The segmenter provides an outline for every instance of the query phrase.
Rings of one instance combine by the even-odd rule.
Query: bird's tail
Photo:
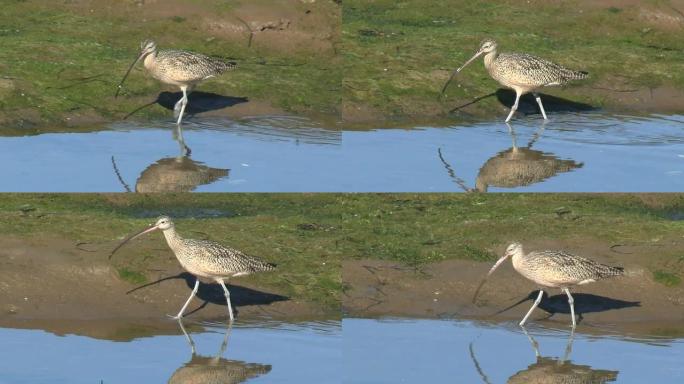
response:
[[[237,62],[233,61],[223,61],[221,62],[222,66],[221,70],[223,71],[227,71],[236,69],[238,66]]]
[[[584,79],[588,77],[588,72],[584,71],[576,71],[568,69],[565,69],[562,74],[563,78],[567,81],[574,80],[579,80]]]
[[[624,275],[624,268],[605,265],[601,264],[600,267],[597,272],[598,272],[599,278],[605,278],[615,276],[620,276]]]
[[[256,265],[254,269],[259,272],[263,272],[275,270],[277,266],[276,264],[267,262],[262,260]]]

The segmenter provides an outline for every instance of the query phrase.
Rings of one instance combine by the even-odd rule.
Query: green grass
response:
[[[457,194],[172,194],[165,195],[96,194],[5,194],[0,197],[0,234],[31,237],[57,237],[103,245],[103,249],[109,249],[123,237],[147,225],[164,213],[174,217],[180,233],[190,237],[208,238],[225,243],[278,264],[278,273],[258,274],[248,277],[264,287],[295,298],[317,303],[327,308],[339,307],[342,290],[341,264],[343,260],[374,259],[398,261],[417,268],[427,263],[450,259],[489,261],[495,259],[492,249],[513,241],[566,240],[598,241],[610,244],[642,244],[680,237],[684,223],[674,219],[684,211],[684,196],[668,194],[645,195],[601,194],[501,194],[497,195]],[[112,261],[123,279],[131,281],[170,257],[162,237],[154,234],[147,240],[149,247],[132,253],[120,252]],[[644,265],[652,270],[662,269],[664,264],[677,266],[682,256],[671,249],[660,252],[658,261],[644,259]],[[668,274],[653,275],[658,281],[674,283],[681,272],[670,267]],[[559,216],[559,207],[565,214]]]
[[[594,92],[594,88],[625,90],[666,85],[684,91],[684,71],[676,70],[684,60],[684,43],[680,29],[669,29],[640,16],[640,8],[587,6],[587,1],[572,2],[466,1],[450,2],[422,0],[401,1],[381,0],[371,1],[349,0],[340,7],[332,2],[295,3],[303,11],[314,6],[314,12],[327,12],[341,37],[330,36],[335,50],[322,54],[247,47],[246,39],[216,38],[207,32],[203,19],[182,14],[147,18],[140,12],[128,15],[120,10],[132,7],[130,1],[115,5],[112,13],[96,7],[93,13],[76,12],[67,4],[38,1],[7,1],[0,16],[0,37],[4,43],[0,55],[0,77],[13,85],[0,87],[0,122],[19,132],[42,132],[34,127],[61,125],[72,115],[104,121],[117,120],[151,100],[164,88],[138,68],[127,81],[123,96],[114,100],[113,93],[125,70],[137,53],[139,41],[154,36],[160,47],[182,48],[237,59],[239,70],[203,83],[199,90],[267,102],[292,113],[336,115],[342,103],[369,109],[384,117],[441,117],[453,108],[494,91],[499,87],[486,73],[480,61],[465,70],[450,87],[445,101],[437,97],[448,73],[471,56],[484,36],[497,39],[502,51],[529,52],[590,73],[581,88],[547,92],[582,103],[610,107],[621,102],[604,90]],[[197,1],[216,18],[229,18],[243,2]],[[491,96],[462,111],[468,114],[483,115],[501,111],[501,103]],[[157,105],[141,110],[134,118],[140,120],[169,116],[169,111]],[[658,0],[643,1],[638,7],[674,12]]]
[[[113,5],[114,13],[96,7],[92,13],[75,11],[68,5],[42,1],[11,1],[3,3],[3,11],[0,15],[0,38],[3,44],[0,54],[0,77],[14,81],[14,89],[0,94],[0,120],[15,122],[29,118],[28,126],[63,124],[66,117],[74,115],[96,116],[105,120],[118,120],[136,108],[153,100],[164,87],[141,70],[141,64],[129,77],[124,87],[123,97],[113,98],[116,87],[128,66],[139,52],[140,41],[153,36],[161,48],[186,49],[211,55],[234,58],[240,69],[205,82],[198,90],[263,101],[288,111],[298,112],[332,113],[338,111],[340,76],[333,53],[279,52],[262,48],[247,47],[247,39],[212,38],[207,32],[201,17],[186,18],[182,15],[161,18],[141,14],[143,10],[128,16],[121,10],[136,7],[129,2]],[[203,1],[205,9],[215,8],[212,17],[226,18],[232,15],[232,9],[217,1]],[[169,111],[156,105],[137,113],[134,118],[145,119],[169,115]],[[316,8],[316,12],[334,12],[334,5],[325,4]]]
[[[681,278],[677,275],[673,273],[665,271],[659,270],[653,271],[653,276],[654,280],[668,287],[678,286],[681,282]]]
[[[502,51],[527,52],[558,62],[571,68],[586,70],[591,74],[581,91],[565,90],[558,95],[577,101],[599,106],[610,104],[611,100],[602,94],[593,92],[589,87],[604,87],[622,89],[668,85],[684,90],[684,71],[675,71],[684,61],[684,42],[680,33],[654,25],[640,17],[636,8],[617,9],[586,5],[586,0],[577,5],[572,2],[468,1],[451,2],[422,0],[401,1],[385,0],[368,1],[350,0],[343,3],[343,55],[346,69],[343,81],[344,101],[352,104],[369,106],[386,115],[409,116],[443,113],[474,98],[493,92],[500,87],[485,71],[481,59],[464,70],[450,86],[447,100],[439,102],[438,94],[447,77],[447,72],[458,67],[473,55],[484,37],[496,38]],[[468,113],[489,113],[501,110],[501,104],[493,96],[467,108]],[[652,9],[656,7],[675,13],[657,1],[645,1],[640,6]]]
[[[132,284],[141,284],[147,282],[147,278],[144,273],[137,271],[132,270],[126,267],[117,268],[117,272],[120,278]]]

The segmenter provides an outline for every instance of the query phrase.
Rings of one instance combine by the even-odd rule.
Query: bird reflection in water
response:
[[[558,173],[567,172],[583,167],[583,163],[577,163],[572,160],[563,160],[551,154],[532,149],[533,144],[541,137],[544,129],[544,123],[534,134],[526,147],[517,147],[515,131],[510,124],[506,123],[510,135],[512,139],[512,147],[495,155],[485,162],[478,172],[474,189],[467,186],[464,180],[458,177],[452,167],[444,158],[440,149],[438,149],[438,155],[449,175],[454,181],[458,185],[466,192],[486,192],[490,186],[502,188],[512,188],[526,186],[543,181],[554,176]]]
[[[536,361],[525,369],[517,372],[506,381],[509,384],[563,384],[567,383],[600,384],[616,381],[619,372],[617,371],[594,369],[590,366],[574,364],[569,360],[574,339],[574,329],[571,333],[568,339],[563,357],[559,359],[551,357],[545,357],[541,355],[537,341],[528,333],[525,327],[520,327],[529,340],[534,350]],[[489,384],[491,382],[477,360],[472,341],[469,347],[471,358],[483,382]]]
[[[140,175],[136,182],[135,191],[141,193],[172,192],[187,192],[192,191],[201,185],[210,184],[229,175],[229,169],[212,168],[190,158],[191,149],[184,142],[181,126],[174,126],[174,139],[179,143],[180,155],[176,157],[163,158],[148,166]],[[130,192],[130,188],[123,180],[112,157],[115,173],[126,190]]]
[[[271,366],[267,365],[230,360],[225,359],[222,357],[227,347],[229,335],[231,329],[230,325],[226,326],[226,332],[219,351],[216,356],[212,357],[201,356],[196,353],[196,349],[194,341],[187,332],[181,319],[178,319],[179,326],[191,348],[192,354],[191,360],[181,367],[176,370],[168,380],[168,384],[198,384],[213,383],[232,384],[245,382],[246,380],[266,374],[271,371]]]

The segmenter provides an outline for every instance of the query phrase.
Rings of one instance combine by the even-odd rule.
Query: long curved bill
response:
[[[446,83],[444,85],[441,91],[441,95],[443,95],[447,88],[450,83],[457,74],[464,68],[483,53],[482,51],[478,51],[478,52],[459,68],[453,71],[450,77]]]
[[[114,254],[124,245],[130,241],[140,236],[158,229],[158,227],[153,225],[150,226],[150,227],[143,230],[123,240],[110,254],[108,258],[109,259],[111,259]]]
[[[133,68],[142,57],[143,53],[141,51],[141,53],[129,67],[123,78],[119,84],[118,84],[116,93],[115,94],[115,98],[117,98],[120,92],[127,77]]]
[[[474,304],[481,289],[491,274],[507,259],[508,255],[509,254],[506,254],[497,260],[497,261],[487,274],[482,280],[478,286],[475,292],[472,301]]]

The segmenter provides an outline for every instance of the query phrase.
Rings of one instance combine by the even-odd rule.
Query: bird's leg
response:
[[[572,351],[572,347],[574,339],[574,335],[575,329],[573,328],[569,337],[568,340],[563,358],[560,362],[560,364],[561,364],[568,360]]]
[[[540,97],[537,92],[533,93],[533,94],[539,106],[544,120],[548,120]]]
[[[574,332],[574,330],[576,326],[576,321],[574,307],[574,300],[568,288],[566,287],[561,289],[567,294],[568,298],[568,302],[570,307],[572,320],[572,328]]]
[[[232,323],[229,323],[226,327],[226,334],[225,332],[224,338],[216,358],[219,358],[223,356],[228,345],[229,338],[230,332],[232,328]]]
[[[182,318],[184,312],[194,296],[197,292],[199,287],[199,279],[196,279],[195,285],[192,291],[190,296],[185,303],[177,315],[173,318],[178,320],[178,319]]]
[[[520,96],[521,96],[521,93],[520,92],[516,90],[516,98],[514,104],[511,108],[510,112],[505,122],[509,122],[516,110],[517,110]]]
[[[219,279],[218,281],[222,287],[223,288],[226,299],[228,311],[229,319],[232,324],[233,320],[234,320],[233,313],[230,297],[230,294],[223,280]]]
[[[543,290],[540,290],[538,296],[533,305],[519,324],[522,327],[525,323],[535,308],[537,307],[541,300],[544,292]]]
[[[191,351],[194,356],[196,354],[196,350],[195,343],[187,332],[184,326],[181,318],[178,318],[177,320],[182,331],[187,341],[191,347]]]
[[[527,145],[527,148],[532,148],[532,147],[535,143],[542,135],[545,129],[546,123],[547,125],[548,120],[543,120],[539,128],[535,131]]]
[[[512,140],[513,150],[516,151],[518,150],[516,136],[515,130],[513,128],[510,123],[506,122],[505,124],[507,125],[508,129],[510,135]]]
[[[174,118],[178,118],[182,103],[183,99],[183,97],[182,97],[175,103],[174,108]]]
[[[519,325],[527,337],[531,344],[534,350],[535,354],[536,357],[540,359],[541,355],[538,348],[539,346],[536,340],[531,336],[523,325]]]
[[[182,126],[178,125],[174,128],[173,134],[174,138],[179,144],[180,149],[181,157],[190,156],[191,152],[191,150],[185,143],[183,136],[183,131]]]
[[[180,88],[183,94],[183,96],[179,102],[181,105],[177,123],[179,125],[181,124],[182,118],[188,101],[187,94],[187,86],[181,86]],[[174,110],[175,112],[175,107]]]

